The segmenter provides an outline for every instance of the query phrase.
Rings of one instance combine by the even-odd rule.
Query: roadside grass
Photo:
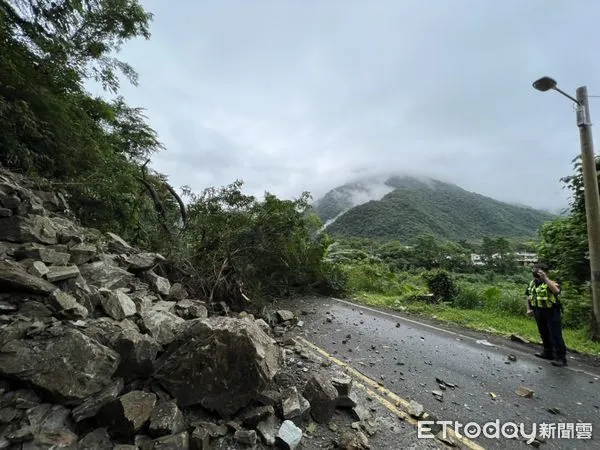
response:
[[[479,331],[483,331],[498,335],[507,336],[517,334],[535,343],[540,343],[539,335],[535,321],[532,317],[509,314],[505,311],[495,309],[491,306],[472,308],[459,308],[443,304],[430,304],[418,301],[409,300],[397,295],[390,295],[360,291],[353,295],[354,299],[370,306],[383,307],[395,310],[408,312],[443,322],[459,325],[463,327]],[[565,328],[562,333],[568,349],[581,353],[600,357],[600,343],[590,341],[586,328],[575,329]]]

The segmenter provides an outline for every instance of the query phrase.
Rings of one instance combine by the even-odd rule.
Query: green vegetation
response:
[[[367,202],[349,209],[327,227],[327,232],[334,236],[375,238],[385,240],[397,239],[410,244],[420,234],[429,234],[438,238],[456,241],[478,239],[494,236],[515,237],[521,240],[534,237],[537,229],[545,222],[555,218],[551,214],[529,208],[507,204],[487,197],[464,190],[455,185],[434,180],[423,181],[410,177],[392,177],[385,182],[394,189],[380,200]],[[337,188],[327,194],[314,205],[314,210],[324,222],[350,208],[352,196],[362,193],[366,188],[360,184],[351,184]]]
[[[505,335],[518,334],[536,342],[540,339],[534,319],[526,315],[524,292],[530,280],[530,269],[518,266],[510,257],[511,247],[504,238],[486,239],[476,250],[480,252],[504,253],[507,257],[502,261],[486,258],[483,266],[472,266],[467,258],[466,250],[458,244],[440,242],[431,236],[420,236],[415,246],[407,247],[397,243],[378,244],[372,241],[356,239],[339,241],[330,247],[328,258],[339,265],[347,279],[345,295],[374,306],[380,306],[413,313],[466,327]],[[563,278],[563,293],[560,298],[564,308],[565,339],[570,349],[600,355],[600,344],[589,340],[591,305],[588,295]],[[549,274],[554,277],[561,275],[554,271]]]
[[[40,189],[63,190],[68,196],[72,211],[84,226],[117,233],[134,245],[163,253],[170,260],[162,270],[194,287],[192,295],[211,300],[224,300],[234,305],[250,307],[260,300],[301,291],[338,292],[341,281],[335,267],[322,259],[329,242],[326,236],[316,234],[320,224],[306,213],[308,196],[304,193],[296,200],[281,200],[267,193],[263,200],[244,195],[239,180],[221,188],[209,188],[197,196],[186,188],[180,194],[170,185],[166,176],[147,169],[151,156],[164,149],[139,108],[130,106],[118,95],[121,78],[136,83],[137,75],[132,67],[115,57],[122,43],[135,38],[149,38],[152,17],[137,0],[84,1],[76,0],[0,0],[0,165],[27,175],[38,183]],[[114,100],[92,97],[84,88],[85,82],[99,82]]]

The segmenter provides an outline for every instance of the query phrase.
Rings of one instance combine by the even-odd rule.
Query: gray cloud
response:
[[[598,42],[600,31],[594,31],[600,6],[596,1],[554,2],[551,8],[542,0],[489,2],[477,0],[373,0],[284,1],[270,0],[179,1],[176,7],[161,0],[148,0],[143,3],[155,16],[152,40],[127,43],[121,55],[140,72],[140,87],[124,86],[123,92],[130,103],[144,107],[167,150],[154,158],[153,167],[168,175],[174,186],[188,185],[197,190],[243,178],[248,192],[260,196],[265,190],[289,198],[309,189],[315,196],[360,174],[394,170],[430,175],[495,198],[554,210],[566,204],[566,194],[558,180],[572,171],[571,160],[580,150],[572,105],[555,93],[540,94],[531,87],[533,79],[551,74],[570,92],[583,83],[600,95],[600,65],[589,42]],[[592,102],[592,118],[597,103]]]

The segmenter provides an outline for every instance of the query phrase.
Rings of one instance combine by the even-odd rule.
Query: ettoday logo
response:
[[[475,422],[462,423],[457,421],[418,421],[418,438],[434,438],[433,426],[441,427],[442,438],[447,438],[449,430],[452,429],[458,438],[465,437],[469,439],[474,439],[482,436],[489,439],[524,439],[527,444],[531,444],[537,436],[544,439],[592,439],[592,423],[545,423],[528,425],[521,423],[508,422],[501,424],[499,419],[481,425]]]

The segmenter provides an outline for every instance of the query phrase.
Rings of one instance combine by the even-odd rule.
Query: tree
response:
[[[573,159],[574,167],[574,173],[561,179],[564,185],[571,193],[571,200],[567,216],[558,218],[544,225],[540,231],[540,243],[538,249],[538,253],[541,259],[552,265],[567,281],[571,283],[574,289],[586,289],[591,296],[589,284],[590,276],[588,253],[589,249],[587,231],[583,177],[580,156]],[[592,316],[591,337],[595,340],[600,340],[600,318]],[[596,173],[600,168],[600,160],[596,157]]]
[[[116,92],[119,86],[118,73],[120,72],[132,82],[137,82],[137,74],[130,65],[112,56],[119,51],[124,42],[135,37],[150,38],[149,25],[153,15],[144,10],[137,0],[0,0],[0,12],[10,27],[14,29],[13,38],[24,46],[33,54],[56,65],[64,74],[70,73],[72,78],[93,78],[112,92]]]

